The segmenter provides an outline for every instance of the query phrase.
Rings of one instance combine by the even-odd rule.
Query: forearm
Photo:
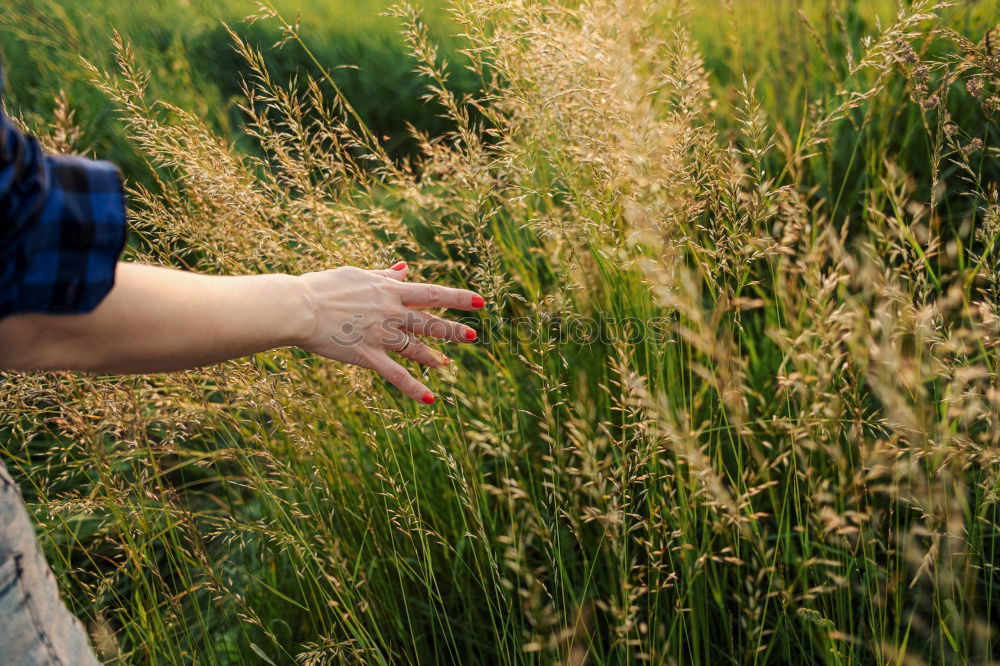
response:
[[[81,315],[22,314],[0,320],[0,367],[23,370],[65,369],[117,374],[171,371],[209,364],[299,342],[303,333],[309,329],[312,312],[303,290],[297,287],[296,278],[284,274],[230,277],[211,276],[146,265],[120,263],[114,288],[95,311]]]

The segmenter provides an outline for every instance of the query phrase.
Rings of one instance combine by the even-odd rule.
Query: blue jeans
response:
[[[30,519],[17,488],[4,466],[0,462],[0,663],[4,666],[99,666],[98,661],[91,650],[85,630],[79,620],[71,614],[60,599],[56,581],[38,546]]]

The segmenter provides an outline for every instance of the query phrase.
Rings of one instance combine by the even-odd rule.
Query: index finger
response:
[[[482,308],[485,304],[483,297],[472,291],[441,286],[432,284],[412,283],[399,283],[403,306],[421,308],[440,307],[473,311]]]

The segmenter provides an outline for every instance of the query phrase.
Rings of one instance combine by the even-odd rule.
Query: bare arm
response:
[[[0,367],[21,370],[77,370],[105,373],[133,373],[171,371],[204,365],[291,344],[334,359],[374,369],[415,400],[432,401],[431,393],[385,352],[405,347],[401,355],[436,368],[448,359],[405,333],[430,335],[458,343],[476,339],[472,329],[410,308],[441,306],[472,310],[482,306],[482,298],[470,291],[402,282],[407,269],[371,271],[348,267],[294,277],[282,274],[228,277],[210,276],[138,264],[120,263],[114,289],[92,313],[76,315],[19,314],[0,320]]]

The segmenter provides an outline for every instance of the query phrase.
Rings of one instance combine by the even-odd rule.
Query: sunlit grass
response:
[[[849,2],[808,5],[805,20],[786,5],[617,3],[600,1],[580,6],[459,1],[453,21],[485,82],[472,101],[453,96],[438,70],[432,37],[411,9],[395,12],[430,91],[429,109],[449,116],[448,133],[420,140],[422,159],[412,165],[395,160],[315,69],[315,85],[286,89],[250,44],[237,43],[248,74],[250,151],[229,146],[199,108],[156,106],[160,73],[146,86],[141,48],[115,41],[116,65],[81,70],[120,116],[128,143],[162,178],[131,192],[132,220],[139,238],[129,258],[214,272],[301,271],[342,264],[380,267],[405,258],[422,279],[473,287],[488,297],[477,345],[448,350],[455,363],[424,378],[441,399],[431,410],[414,405],[364,372],[284,349],[190,373],[142,379],[10,374],[0,386],[5,437],[0,450],[23,485],[71,605],[92,626],[99,652],[127,663],[491,663],[514,664],[987,663],[996,651],[997,422],[997,147],[995,58],[943,29],[949,25],[978,42],[989,25],[980,6],[966,14],[920,1],[901,10]],[[320,60],[303,30],[287,32],[289,44]],[[261,19],[270,26],[294,25],[294,12]]]

